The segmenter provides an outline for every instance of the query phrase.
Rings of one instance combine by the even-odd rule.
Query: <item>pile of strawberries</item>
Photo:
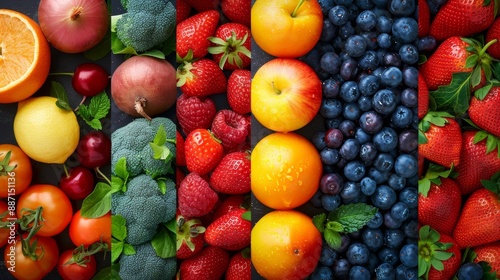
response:
[[[457,275],[465,275],[474,269],[472,263],[479,263],[483,272],[483,279],[495,279],[494,274],[500,276],[500,64],[500,20],[495,13],[495,1],[473,0],[469,1],[449,0],[442,6],[436,6],[433,1],[419,0],[419,36],[424,48],[430,48],[423,52],[427,59],[421,65],[419,71],[419,159],[420,169],[418,219],[421,227],[419,243],[420,259],[435,262],[418,271],[427,279],[450,279]],[[432,46],[433,39],[437,43]]]
[[[179,93],[176,105],[176,115],[178,123],[177,144],[177,169],[176,173],[178,190],[177,233],[177,257],[179,265],[178,279],[229,279],[251,279],[251,264],[249,253],[251,226],[250,211],[250,113],[250,48],[251,44],[250,21],[250,2],[239,0],[213,0],[209,1],[177,0],[177,82]]]

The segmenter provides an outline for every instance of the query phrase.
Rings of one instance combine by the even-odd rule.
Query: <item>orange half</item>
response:
[[[27,15],[12,10],[4,9],[0,9],[0,103],[13,103],[27,98],[34,94],[44,83],[47,78],[50,68],[50,47],[41,30],[38,24]]]

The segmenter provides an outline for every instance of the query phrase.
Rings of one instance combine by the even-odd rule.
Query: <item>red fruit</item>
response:
[[[460,266],[461,262],[461,252],[454,239],[448,235],[444,234],[440,234],[439,242],[444,243],[450,243],[453,245],[446,251],[454,254],[448,259],[443,262],[444,268],[441,272],[432,267],[429,272],[427,280],[435,280],[452,279],[453,275],[457,272]],[[420,246],[419,247],[419,251],[421,251]]]
[[[497,40],[497,42],[490,46],[487,51],[493,57],[497,59],[500,59],[500,18],[497,18],[494,22],[489,28],[486,34],[486,42],[489,42],[495,39]]]
[[[249,27],[250,25],[251,5],[251,1],[241,0],[221,0],[221,7],[222,11],[231,22],[235,22],[243,24]]]
[[[418,221],[423,224],[426,224],[433,228],[439,232],[451,235],[461,210],[461,194],[459,186],[451,179],[447,178],[440,178],[437,176],[431,176],[436,178],[427,177],[419,182],[418,215]],[[436,184],[431,181],[440,180],[440,184]],[[422,184],[423,180],[425,180],[426,184]]]
[[[200,12],[211,10],[216,10],[219,4],[220,0],[201,0],[203,1],[197,0],[184,0],[188,3],[197,11]]]
[[[226,280],[251,280],[251,266],[250,251],[245,249],[240,252],[233,255],[230,260],[228,268],[226,272]]]
[[[217,63],[210,59],[205,58],[191,62],[186,61],[177,68],[177,85],[183,93],[189,96],[193,96],[202,97],[225,92],[227,89],[227,79],[223,72],[219,67]]]
[[[77,147],[76,152],[78,160],[83,166],[91,169],[100,167],[109,164],[111,161],[111,141],[108,136],[101,131],[91,131],[85,135],[81,138]]]
[[[487,151],[487,141],[490,141],[493,148],[497,144],[499,140],[487,134],[488,133],[477,131],[467,131],[463,133],[463,143],[460,160],[460,164],[454,169],[458,174],[456,181],[460,187],[463,195],[469,194],[478,189],[481,188],[481,180],[489,180],[500,168],[500,159],[498,156],[498,149],[494,149],[488,152]]]
[[[226,155],[220,162],[213,172],[210,178],[210,186],[216,191],[228,194],[244,194],[250,192],[250,154],[243,152],[234,152]]]
[[[473,250],[477,255],[477,257],[473,260],[476,262],[484,261],[488,263],[491,267],[491,272],[496,272],[497,275],[500,275],[500,242],[494,242],[496,243],[492,243],[483,245],[473,248]]]
[[[195,255],[200,252],[203,248],[204,244],[204,237],[205,227],[202,226],[200,220],[196,219],[192,219],[185,217],[179,214],[177,217],[176,237],[177,243],[177,250],[176,255],[177,259],[186,259]]]
[[[427,114],[429,107],[429,90],[427,86],[426,82],[422,75],[421,75],[419,71],[418,78],[418,119],[420,120]],[[426,2],[426,0],[423,1]]]
[[[485,0],[473,0],[469,1],[461,0],[449,0],[440,8],[431,24],[429,34],[439,41],[441,41],[453,36],[469,36],[487,29],[493,22],[495,18],[495,7],[494,1],[489,1],[489,5],[485,5]]]
[[[420,154],[427,159],[448,168],[459,165],[460,159],[460,155],[462,144],[462,140],[461,129],[458,123],[454,120],[450,114],[439,112],[429,112],[422,120],[419,125],[419,133],[423,133],[423,137],[419,137],[419,145],[418,149]],[[425,138],[425,142],[421,140]]]
[[[236,209],[229,212],[211,223],[207,228],[205,234],[205,241],[210,245],[222,248],[226,250],[240,250],[248,246],[249,246],[252,226],[250,220],[245,219],[242,215],[248,211],[245,209]]]
[[[177,25],[181,22],[188,18],[191,12],[191,6],[185,1],[187,0],[177,0],[176,3],[176,23]]]
[[[500,86],[496,86],[491,88],[487,95],[481,100],[475,96],[472,97],[469,107],[469,116],[473,123],[479,127],[496,136],[500,137],[500,114],[497,109],[500,108]]]
[[[183,58],[187,56],[190,50],[192,58],[201,58],[208,54],[208,48],[210,44],[208,38],[214,35],[216,29],[219,21],[219,13],[214,10],[210,10],[195,15],[188,18],[178,24],[176,30],[176,49],[177,55]],[[194,1],[197,3],[207,2],[205,1]]]
[[[59,186],[64,193],[71,199],[76,200],[81,200],[87,197],[94,189],[94,177],[92,172],[88,169],[81,166],[77,166],[69,170],[69,172],[63,174],[60,179]]]
[[[224,155],[223,147],[218,139],[216,139],[208,129],[196,129],[187,136],[185,142],[185,147],[186,163],[187,169],[191,172],[195,172],[201,175],[207,174],[215,168]]]
[[[210,212],[214,207],[217,202],[218,198],[217,194],[211,189],[207,181],[195,173],[189,173],[181,183],[178,190],[178,207],[181,215],[187,217],[200,217]]]
[[[217,29],[214,37],[209,38],[210,42],[212,43],[208,50],[212,55],[214,61],[218,63],[220,68],[226,70],[232,70],[245,68],[249,66],[251,61],[251,33],[249,28],[243,24],[235,23],[226,23],[217,28]]]
[[[244,208],[248,208],[249,207],[245,207],[245,196],[241,195],[231,195],[222,201],[220,205],[217,208],[215,212],[212,217],[212,220],[215,220],[228,213],[231,211],[238,209]]]
[[[185,174],[184,174],[183,170],[178,167],[176,167],[175,175],[176,181],[176,188],[179,188],[180,184],[184,179],[185,178]]]
[[[217,111],[215,104],[212,99],[208,98],[190,97],[184,94],[183,94],[177,98],[176,105],[176,116],[180,126],[185,135],[187,135],[192,131],[196,129],[203,128],[207,129],[210,128],[213,119]]]
[[[209,246],[204,248],[201,252],[190,258],[185,260],[181,264],[179,273],[180,279],[185,280],[216,279],[221,279],[228,266],[230,258],[228,252],[220,248],[212,246]]]
[[[498,230],[498,226],[500,223],[500,203],[498,195],[498,192],[493,192],[485,188],[477,190],[470,195],[463,207],[462,212],[456,225],[453,236],[460,248],[473,247],[497,241],[500,241],[500,230]]]
[[[218,112],[215,116],[212,123],[211,129],[215,137],[221,140],[223,146],[225,150],[230,150],[236,147],[245,142],[248,135],[250,131],[250,124],[244,116],[237,113],[233,111],[227,109],[223,109]]]
[[[428,4],[427,5],[427,0],[418,0],[418,37],[423,37],[428,35],[430,28],[430,12]]]
[[[227,82],[227,97],[229,105],[234,111],[240,114],[246,114],[251,112],[250,96],[251,82],[251,73],[249,70],[239,69],[233,71],[230,75]]]
[[[184,166],[186,165],[185,156],[185,148],[184,150],[185,141],[183,137],[178,130],[177,132],[176,130],[176,165],[179,166]]]
[[[109,75],[103,67],[98,64],[94,63],[84,63],[77,66],[71,80],[73,89],[79,94],[87,97],[94,96],[104,91],[108,85],[110,80]]]
[[[418,177],[420,178],[425,170],[424,171],[425,162],[425,158],[419,154],[418,154],[417,158],[418,162]]]

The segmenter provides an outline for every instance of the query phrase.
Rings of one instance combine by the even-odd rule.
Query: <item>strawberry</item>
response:
[[[451,236],[438,232],[427,225],[425,225],[420,228],[418,245],[419,249],[419,270],[419,279],[436,280],[451,279],[459,268],[461,261],[461,252],[455,241]]]
[[[493,22],[495,17],[495,1],[475,0],[466,1],[462,0],[449,0],[440,8],[431,24],[429,34],[439,41],[441,41],[453,36],[469,36],[487,29]]]
[[[430,12],[428,4],[427,5],[427,0],[418,0],[418,37],[423,37],[428,35],[430,28]]]
[[[429,109],[429,90],[427,86],[426,82],[422,75],[419,72],[418,77],[418,119],[421,120],[427,113]]]
[[[244,194],[250,192],[250,154],[243,152],[234,152],[226,155],[219,163],[213,172],[210,178],[210,186],[216,191],[228,194]]]
[[[234,111],[240,114],[246,114],[251,112],[250,98],[251,78],[251,71],[243,69],[239,69],[233,71],[230,75],[227,82],[227,97],[229,105]]]
[[[241,0],[221,0],[221,9],[224,14],[231,22],[235,22],[243,24],[250,28],[251,8],[251,1]]]
[[[175,174],[176,184],[176,188],[179,188],[180,184],[184,179],[185,178],[185,174],[183,170],[181,168],[177,167],[176,168]]]
[[[468,198],[464,205],[454,231],[453,236],[460,248],[480,246],[492,242],[500,241],[500,230],[497,229],[500,222],[500,170],[491,177],[491,180],[483,180],[482,182],[485,188],[481,188],[473,192]]]
[[[191,12],[191,6],[185,1],[187,0],[177,0],[176,3],[176,23],[177,25],[181,22],[188,18]]]
[[[219,67],[216,62],[210,59],[202,58],[204,59],[196,60],[193,62],[184,61],[177,69],[177,85],[183,93],[189,96],[193,96],[202,97],[225,92],[227,88],[227,79],[223,72]]]
[[[183,137],[179,131],[176,131],[176,165],[179,166],[184,166],[186,165],[185,158],[184,143],[185,141]]]
[[[180,126],[185,135],[187,135],[192,131],[199,128],[210,128],[212,121],[215,116],[217,110],[214,101],[208,97],[204,98],[205,97],[190,97],[182,93],[177,99],[176,104],[176,116]]]
[[[195,129],[186,137],[185,144],[186,166],[190,172],[195,172],[201,175],[207,174],[215,168],[224,155],[223,147],[218,139],[216,139],[210,131],[206,129]]]
[[[217,208],[212,218],[214,220],[215,220],[233,210],[243,208],[248,209],[249,199],[242,195],[231,195],[229,196],[223,200]]]
[[[200,217],[210,212],[214,207],[218,200],[218,196],[210,187],[207,181],[202,178],[198,173],[189,173],[180,184],[178,191],[178,206],[180,214],[186,217]]]
[[[485,96],[473,96],[470,103],[469,110],[469,116],[473,123],[479,127],[496,136],[500,138],[500,114],[497,109],[500,108],[500,86],[493,86]]]
[[[226,23],[218,27],[214,37],[210,37],[209,41],[213,44],[208,48],[208,52],[212,54],[213,59],[218,63],[220,68],[226,70],[232,70],[245,68],[250,65],[251,51],[250,53],[251,45],[251,33],[249,28],[243,24],[235,23]]]
[[[439,232],[451,235],[461,210],[461,194],[459,186],[452,179],[448,178],[451,174],[451,170],[446,170],[440,166],[431,164],[424,179],[419,180],[418,218],[419,222],[426,224],[433,228]]]
[[[244,116],[237,113],[233,111],[227,109],[223,109],[218,112],[214,118],[211,126],[211,130],[216,137],[221,140],[223,146],[225,150],[230,150],[236,147],[245,142],[247,137],[250,132],[250,123]]]
[[[461,129],[458,123],[454,120],[450,114],[442,112],[430,112],[419,122],[419,154],[420,154],[427,159],[448,168],[458,165],[460,161],[460,154],[462,143]]]
[[[495,39],[498,41],[489,47],[487,51],[493,57],[497,59],[500,59],[500,18],[497,18],[492,25],[491,25],[486,34],[486,42],[489,42]]]
[[[185,260],[181,264],[179,273],[180,279],[184,280],[217,279],[221,279],[229,264],[230,257],[228,252],[220,248],[212,246],[206,246],[201,252],[190,258]]]
[[[226,280],[251,280],[251,267],[250,250],[247,248],[233,255],[230,260],[228,268],[226,272]]]
[[[218,12],[214,10],[210,10],[192,16],[179,23],[176,29],[176,51],[178,57],[183,58],[187,56],[190,50],[192,58],[202,58],[208,54],[208,48],[210,45],[209,37],[213,36],[217,27],[220,17]],[[195,1],[198,2],[206,2],[204,1]]]
[[[486,262],[491,266],[492,272],[496,272],[497,275],[500,275],[500,242],[495,242],[493,243],[487,244],[479,246],[473,248],[473,250],[476,254],[477,255],[474,261],[477,262],[485,261]]]
[[[197,11],[200,12],[208,11],[209,10],[216,10],[219,5],[220,0],[201,0],[203,1],[197,0],[184,0],[188,3]]]
[[[485,180],[491,178],[496,171],[500,170],[500,153],[497,148],[495,153],[495,147],[497,147],[499,140],[498,138],[483,131],[467,131],[463,133],[463,144],[460,159],[460,164],[454,169],[458,174],[456,181],[460,187],[463,195],[469,194],[478,189],[481,188],[481,180]]]
[[[215,220],[207,227],[205,234],[205,241],[210,245],[222,248],[226,250],[240,250],[250,245],[251,227],[250,219],[247,214],[243,215],[244,213],[248,213],[246,209],[235,209]]]
[[[177,215],[177,221],[176,234],[177,250],[176,255],[177,259],[186,259],[193,256],[201,251],[204,245],[204,237],[205,227],[202,226],[200,220],[187,218],[181,215]]]

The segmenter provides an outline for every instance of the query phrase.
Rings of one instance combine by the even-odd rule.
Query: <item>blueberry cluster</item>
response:
[[[373,219],[359,231],[343,236],[341,250],[333,250],[324,242],[320,263],[310,279],[417,279],[418,247],[417,204],[418,200],[417,125],[417,97],[418,71],[416,67],[419,56],[417,45],[418,41],[417,5],[416,0],[318,0],[324,13],[324,20],[321,38],[316,47],[301,59],[314,69],[323,82],[323,98],[320,113],[324,120],[324,129],[315,133],[311,141],[319,151],[324,168],[319,190],[311,200],[314,206],[323,208],[327,212],[337,209],[340,205],[361,202],[377,207],[378,211]]]

